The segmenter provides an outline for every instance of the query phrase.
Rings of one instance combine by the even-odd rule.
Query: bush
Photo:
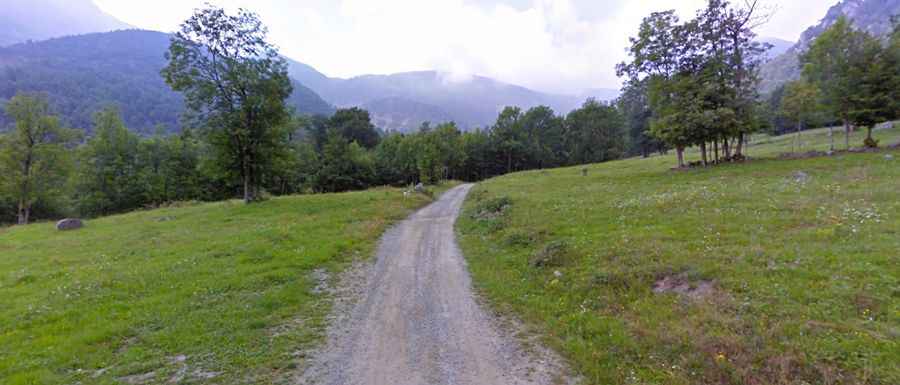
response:
[[[544,247],[533,255],[530,261],[530,265],[537,268],[552,267],[562,267],[568,262],[571,256],[571,248],[566,241],[552,241],[544,246]]]
[[[494,219],[500,216],[508,209],[512,206],[512,200],[506,196],[500,196],[502,197],[493,198],[482,202],[477,205],[475,210],[474,219]]]

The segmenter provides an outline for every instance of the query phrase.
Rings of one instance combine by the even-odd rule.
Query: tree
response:
[[[17,223],[24,226],[30,222],[32,204],[40,200],[50,200],[63,194],[65,185],[64,181],[71,165],[68,151],[78,137],[74,131],[62,128],[57,117],[50,114],[49,104],[43,95],[20,93],[13,97],[5,106],[6,114],[15,121],[14,129],[10,133],[0,136],[0,168],[4,177],[0,180],[0,189],[7,191],[17,203]]]
[[[521,122],[523,115],[522,110],[517,107],[506,107],[500,113],[491,131],[491,136],[493,144],[497,150],[501,153],[501,158],[496,160],[505,167],[505,173],[510,173],[515,170],[519,170],[518,164],[526,147]]]
[[[819,91],[817,87],[801,80],[790,83],[786,85],[783,97],[781,103],[781,108],[782,114],[788,119],[796,123],[796,137],[795,144],[799,146],[800,136],[804,123],[808,123],[813,120],[817,112],[818,108]]]
[[[581,164],[603,162],[620,158],[625,154],[625,134],[623,130],[625,123],[621,115],[614,106],[604,104],[590,98],[582,107],[569,113],[566,119],[566,139],[569,144],[570,154],[570,162]]]
[[[897,117],[896,99],[897,93],[895,89],[900,72],[896,55],[892,55],[890,45],[884,47],[880,41],[867,33],[859,31],[855,55],[850,58],[849,77],[856,81],[854,87],[855,91],[849,96],[849,103],[848,118],[853,125],[867,128],[867,136],[864,142],[865,147],[874,148],[879,145],[872,135],[873,128],[878,124],[889,121]]]
[[[108,107],[95,114],[94,135],[78,152],[78,173],[73,177],[74,189],[74,201],[79,212],[84,215],[103,215],[130,210],[148,203],[147,190],[142,179],[139,157],[140,138],[126,128],[117,109],[113,107]]]
[[[654,152],[664,152],[666,148],[665,144],[651,135],[650,130],[650,123],[652,116],[652,112],[649,101],[647,81],[627,81],[621,95],[615,104],[625,119],[628,132],[628,155],[640,155],[645,158]]]
[[[351,142],[355,142],[367,149],[371,149],[377,146],[380,139],[379,134],[372,123],[369,112],[363,109],[356,107],[348,109],[340,109],[327,121],[327,126],[340,132],[345,138]]]
[[[374,179],[375,166],[369,153],[356,142],[349,142],[337,129],[330,129],[321,156],[321,167],[316,175],[315,187],[317,191],[326,192],[334,192],[365,189]]]
[[[243,186],[243,200],[248,203],[258,199],[260,186],[265,172],[269,170],[276,159],[275,155],[286,145],[283,134],[279,128],[287,122],[289,115],[285,102],[292,93],[292,86],[288,76],[286,62],[266,39],[267,31],[255,13],[240,9],[236,15],[230,15],[220,8],[209,6],[198,10],[184,23],[173,37],[167,54],[168,64],[162,71],[165,80],[174,90],[184,93],[187,107],[203,119],[209,142],[213,147],[221,165],[229,174],[239,178]]]
[[[683,92],[677,93],[673,92],[679,83],[678,76],[684,77],[691,62],[682,59],[689,50],[689,27],[680,24],[674,10],[664,12],[654,12],[643,20],[636,37],[629,38],[632,46],[628,49],[633,61],[620,63],[616,69],[619,76],[627,76],[632,83],[645,82],[648,90],[648,98],[652,114],[650,125],[650,131],[653,136],[676,148],[678,167],[685,167],[683,154],[685,148],[693,143],[688,132],[691,128],[683,118],[683,110],[678,108],[679,101],[684,101],[688,94]],[[697,103],[683,103],[691,106]]]
[[[541,169],[561,165],[566,155],[564,137],[564,119],[555,115],[554,111],[548,106],[538,106],[530,109],[522,116],[521,121],[524,137],[526,152],[525,166],[530,169]]]
[[[858,80],[853,78],[850,67],[850,59],[857,54],[857,46],[858,34],[853,29],[850,22],[846,17],[842,16],[829,28],[813,41],[809,48],[801,57],[804,78],[809,82],[816,85],[821,91],[821,101],[826,110],[843,121],[845,129],[845,145],[849,148],[851,99]]]

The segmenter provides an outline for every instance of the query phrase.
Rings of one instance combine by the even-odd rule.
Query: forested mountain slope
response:
[[[161,76],[159,71],[166,65],[164,56],[169,44],[169,35],[158,32],[135,30],[108,32],[53,39],[41,42],[20,44],[0,49],[0,104],[20,91],[41,92],[47,93],[53,106],[64,122],[73,127],[88,129],[92,126],[92,115],[106,105],[113,104],[119,107],[129,128],[151,133],[156,125],[163,125],[169,132],[180,128],[179,120],[183,109],[183,101],[180,95],[172,91]],[[298,112],[306,114],[331,114],[334,108],[309,89],[295,82],[295,90],[289,102]],[[10,123],[5,116],[0,115],[0,128]]]

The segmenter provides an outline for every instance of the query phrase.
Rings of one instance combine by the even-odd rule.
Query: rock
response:
[[[805,183],[810,179],[810,175],[803,171],[798,171],[793,174],[793,179],[798,183]]]
[[[58,221],[56,225],[57,230],[62,231],[66,231],[78,229],[82,228],[84,226],[82,221],[79,219],[72,218],[69,218]]]
[[[415,191],[419,193],[423,193],[425,192],[425,188],[424,184],[420,183],[418,183],[415,187]]]
[[[894,158],[894,156],[890,154],[886,154],[885,157],[886,160],[893,160]]]
[[[557,278],[562,278],[563,274],[563,273],[558,270],[554,271],[554,276]]]

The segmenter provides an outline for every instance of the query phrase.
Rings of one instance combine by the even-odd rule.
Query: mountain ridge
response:
[[[127,126],[144,133],[151,133],[154,125],[163,124],[169,132],[177,131],[181,125],[180,119],[184,108],[183,98],[165,83],[160,73],[165,64],[164,54],[169,47],[170,35],[154,31],[132,29],[61,37],[38,42],[22,43],[0,48],[0,103],[21,91],[46,93],[53,107],[67,125],[88,130],[92,125],[92,114],[107,105],[116,105],[121,111]],[[303,114],[331,114],[335,109],[311,90],[294,80],[294,91],[287,103]],[[0,110],[0,126],[8,122]]]
[[[475,75],[462,79],[456,79],[449,74],[434,70],[402,72],[384,75],[367,74],[348,78],[331,78],[305,64],[291,59],[289,72],[329,102],[339,107],[363,107],[369,109],[371,114],[381,121],[390,123],[385,130],[406,131],[417,129],[422,122],[438,123],[452,120],[464,129],[490,126],[504,107],[513,106],[527,109],[539,105],[546,105],[564,114],[578,107],[590,96],[607,102],[618,96],[618,90],[600,89],[590,90],[581,95],[560,95],[545,93],[483,76]]]

